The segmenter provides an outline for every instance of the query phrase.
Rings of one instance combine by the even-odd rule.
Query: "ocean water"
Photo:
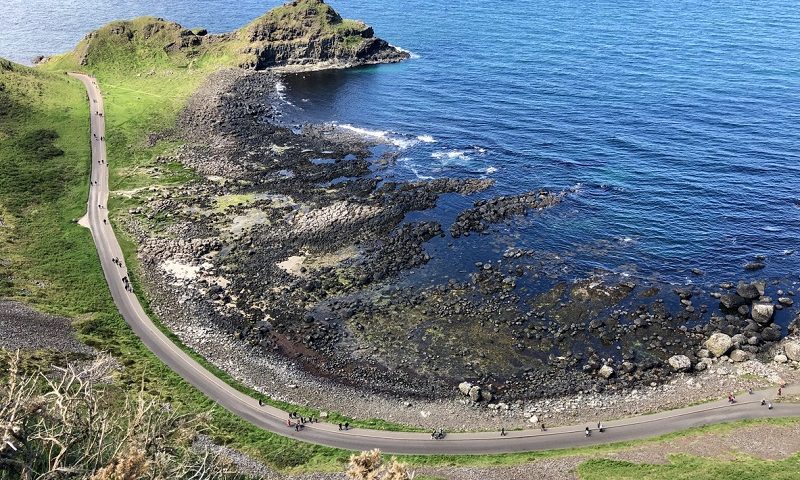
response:
[[[478,176],[496,179],[496,186],[482,196],[519,193],[540,187],[570,191],[563,204],[546,212],[498,226],[490,239],[437,240],[428,245],[435,259],[423,270],[432,277],[445,270],[469,271],[474,260],[490,260],[510,245],[565,257],[574,274],[603,270],[679,283],[690,281],[705,283],[756,277],[798,280],[800,256],[795,253],[800,235],[800,3],[792,0],[738,1],[559,0],[490,2],[471,0],[458,2],[331,0],[343,16],[364,19],[383,38],[413,53],[413,59],[402,64],[286,77],[284,117],[289,122],[332,122],[392,142],[400,155],[396,164],[381,174],[389,178],[423,178],[447,176]],[[5,0],[0,17],[0,56],[19,61],[68,49],[86,32],[112,19],[150,14],[219,32],[239,27],[280,2],[264,1],[183,0],[103,2],[97,1]],[[446,230],[455,214],[474,200],[446,195],[434,211],[414,214],[411,219],[440,218]],[[762,255],[767,268],[755,273],[744,272],[743,266]],[[689,271],[694,267],[706,272],[698,278]]]

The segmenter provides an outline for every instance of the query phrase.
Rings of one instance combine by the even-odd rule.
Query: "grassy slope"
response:
[[[682,455],[677,455],[670,458],[670,463],[662,465],[636,464],[627,462],[610,460],[591,460],[579,466],[578,471],[580,479],[591,480],[617,479],[622,480],[715,480],[719,479],[762,480],[787,480],[796,479],[800,473],[800,455],[796,455],[780,461],[770,461],[754,458],[743,457],[733,461],[711,459]]]

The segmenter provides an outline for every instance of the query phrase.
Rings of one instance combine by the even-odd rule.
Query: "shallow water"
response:
[[[401,157],[385,177],[487,176],[498,182],[485,196],[516,193],[541,187],[575,190],[563,204],[541,215],[498,227],[491,243],[461,238],[457,248],[449,248],[446,241],[434,241],[430,247],[435,259],[423,270],[426,275],[470,269],[472,261],[488,259],[509,245],[566,254],[576,272],[605,269],[673,282],[711,282],[752,277],[796,278],[800,259],[794,252],[800,230],[800,69],[800,4],[790,0],[690,2],[643,2],[638,0],[491,2],[467,0],[453,4],[413,0],[398,2],[356,0],[329,2],[345,16],[361,18],[374,26],[378,35],[413,52],[415,58],[404,64],[289,77],[285,81],[285,119],[308,121],[333,121],[393,142]],[[0,55],[19,61],[68,49],[88,31],[111,19],[150,14],[219,32],[239,27],[279,2],[248,1],[89,1],[5,0],[0,21]],[[420,213],[413,218],[449,218],[472,201],[446,195],[435,212]],[[747,274],[742,267],[758,255],[766,256],[766,270]],[[694,278],[691,267],[707,273]]]

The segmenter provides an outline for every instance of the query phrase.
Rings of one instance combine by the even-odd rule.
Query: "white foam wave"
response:
[[[411,60],[412,59],[417,59],[421,58],[421,56],[409,50],[405,49],[404,48],[395,46],[390,44],[390,46],[400,51],[408,54]]]
[[[279,79],[275,84],[275,89],[276,95],[281,102],[291,106],[295,105],[287,99],[286,93],[286,85]]]
[[[417,144],[420,140],[400,137],[395,135],[388,131],[376,130],[372,130],[354,126],[350,124],[337,124],[338,128],[352,132],[363,137],[376,139],[381,142],[392,144],[402,150],[408,149],[412,146]]]
[[[498,170],[496,167],[492,166],[491,166],[486,169],[486,174],[493,174],[497,172]]]
[[[469,160],[470,158],[465,150],[452,150],[450,151],[444,151],[434,152],[430,155],[434,158],[440,160]]]
[[[430,135],[421,135],[416,137],[420,142],[427,143],[436,143],[436,140]]]

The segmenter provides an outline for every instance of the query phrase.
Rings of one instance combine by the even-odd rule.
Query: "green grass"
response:
[[[604,459],[589,460],[578,466],[579,477],[583,480],[604,480],[608,479],[631,480],[716,480],[720,479],[763,480],[796,479],[800,473],[800,455],[795,455],[784,460],[774,461],[745,457],[731,461],[703,458],[684,455],[670,456],[670,462],[664,465],[636,464],[628,462]]]

